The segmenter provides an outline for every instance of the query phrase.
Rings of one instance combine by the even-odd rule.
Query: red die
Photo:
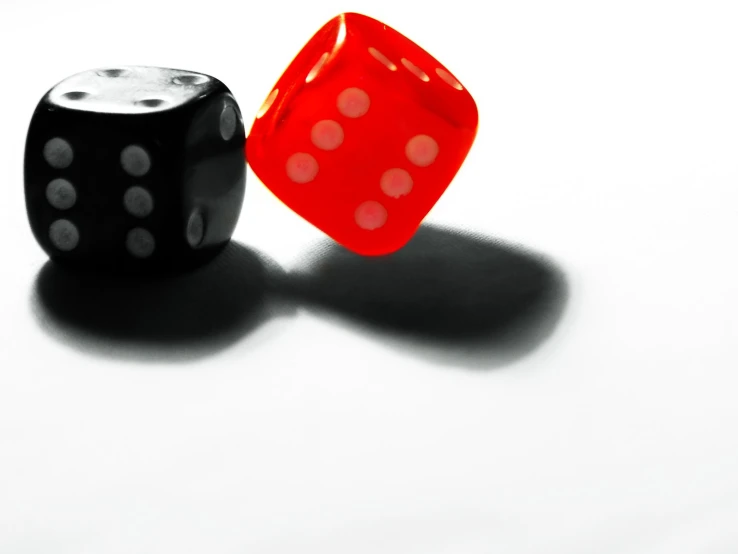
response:
[[[451,182],[473,144],[478,124],[478,112],[473,98],[442,64],[406,37],[375,19],[353,13],[338,15],[313,36],[284,73],[258,113],[247,141],[246,152],[249,164],[260,179],[284,204],[348,249],[363,255],[385,255],[402,247],[414,234],[420,224]]]

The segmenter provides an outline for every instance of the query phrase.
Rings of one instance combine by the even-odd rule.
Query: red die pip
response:
[[[408,38],[377,20],[359,14],[348,13],[337,16],[321,28],[297,55],[268,96],[254,122],[246,146],[247,159],[256,175],[283,203],[346,248],[363,255],[382,255],[398,250],[412,237],[420,224],[450,184],[472,146],[478,126],[478,110],[472,97],[446,67]]]

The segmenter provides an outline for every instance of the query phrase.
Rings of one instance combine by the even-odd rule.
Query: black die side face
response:
[[[185,143],[192,120],[209,97],[226,89],[219,81],[204,75],[168,69],[131,67],[119,69],[86,72],[70,78],[56,86],[41,100],[32,119],[26,144],[25,183],[28,217],[36,239],[53,260],[74,266],[128,272],[153,272],[174,270],[200,263],[205,258],[187,245],[182,235],[185,198],[184,178],[188,164]]]
[[[229,90],[224,88],[205,100],[192,120],[186,136],[185,153],[183,218],[184,222],[183,233],[187,247],[207,257],[218,251],[228,243],[236,227],[244,201],[246,176],[245,145],[245,129],[240,109]]]

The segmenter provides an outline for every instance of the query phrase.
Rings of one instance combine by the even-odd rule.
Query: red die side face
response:
[[[375,19],[349,12],[333,19],[315,34],[280,78],[256,118],[247,141],[246,156],[255,174],[283,203],[345,247],[362,255],[382,255],[400,249],[414,234],[424,217],[443,194],[462,164],[475,139],[479,115],[471,95],[442,64],[409,39]]]

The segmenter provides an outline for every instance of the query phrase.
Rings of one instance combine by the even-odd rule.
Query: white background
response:
[[[510,554],[725,554],[738,552],[738,266],[736,249],[738,201],[738,10],[734,1],[676,0],[456,2],[337,1],[281,2],[41,1],[2,0],[0,7],[2,247],[0,286],[0,552],[7,554],[293,553]],[[256,323],[236,325],[220,338],[175,347],[154,333],[149,344],[62,324],[38,302],[35,283],[46,261],[25,220],[22,167],[25,134],[34,106],[46,90],[68,75],[93,67],[136,64],[183,68],[215,75],[230,86],[249,121],[293,55],[325,21],[345,10],[377,17],[417,41],[447,65],[474,95],[480,110],[480,133],[465,166],[427,221],[524,246],[548,257],[566,276],[567,294],[543,339],[521,340],[513,355],[492,340],[483,347],[414,339],[389,329],[372,330],[335,312],[267,298]],[[236,241],[290,271],[313,259],[325,237],[280,204],[251,173]],[[476,292],[496,279],[489,275],[465,275]],[[138,306],[145,318],[159,309],[147,299]],[[66,298],[70,318],[85,298]],[[240,279],[231,272],[236,297]]]

